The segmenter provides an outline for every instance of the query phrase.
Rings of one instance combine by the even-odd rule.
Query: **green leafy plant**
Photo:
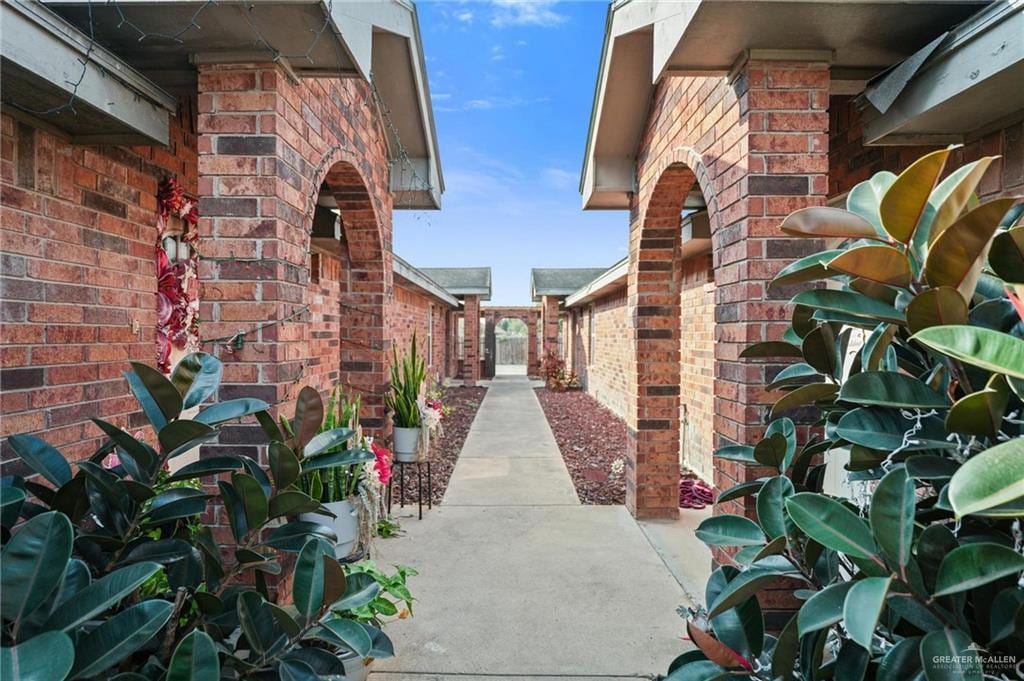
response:
[[[404,619],[413,614],[413,597],[407,585],[408,577],[418,575],[417,571],[410,567],[397,565],[393,574],[386,574],[373,560],[366,560],[346,566],[347,575],[368,575],[379,587],[379,593],[375,599],[358,608],[351,609],[347,615],[353,619],[380,627],[385,624],[386,618],[393,617]]]
[[[293,519],[301,512],[331,513],[299,488],[301,479],[353,455],[347,451],[326,453],[352,436],[345,428],[316,433],[324,419],[308,390],[300,394],[293,432],[285,437],[261,401],[247,398],[205,403],[218,389],[224,367],[211,355],[196,352],[184,358],[169,378],[140,363],[124,376],[155,433],[155,446],[97,418],[93,421],[108,438],[90,458],[70,464],[56,449],[34,435],[11,435],[7,444],[38,477],[5,476],[0,487],[3,544],[0,574],[0,678],[54,681],[99,678],[137,679],[314,679],[343,673],[342,654],[381,657],[391,653],[391,642],[373,625],[351,619],[351,612],[376,600],[380,587],[370,578],[350,578],[334,556],[334,534],[328,527]],[[240,453],[204,456],[167,474],[170,461],[217,438],[221,424],[254,415],[270,435],[269,470]],[[224,534],[215,534],[207,522],[220,515],[227,523]],[[290,584],[291,602],[277,600],[282,584]],[[208,480],[205,490],[174,482]],[[182,417],[184,409],[202,406],[193,418]],[[354,626],[332,624],[346,615]]]
[[[420,428],[422,423],[419,401],[420,394],[426,375],[426,364],[417,351],[417,338],[414,332],[409,351],[400,357],[394,349],[391,371],[391,390],[385,397],[386,406],[392,412],[393,426],[403,428]]]
[[[798,210],[781,224],[782,231],[792,236],[838,240],[840,245],[797,261],[778,273],[771,287],[825,280],[829,286],[796,293],[791,326],[781,339],[757,343],[743,352],[744,357],[786,360],[767,388],[780,392],[763,439],[753,446],[732,445],[717,451],[715,456],[768,470],[765,476],[720,492],[719,501],[755,496],[756,516],[717,515],[703,522],[695,533],[708,545],[734,552],[735,564],[716,569],[706,587],[706,607],[689,612],[688,632],[697,649],[681,655],[668,671],[671,681],[733,677],[765,679],[979,679],[1015,673],[1010,659],[1024,659],[1024,560],[1020,519],[1024,512],[1024,439],[1022,433],[1024,346],[1021,307],[1010,287],[1023,279],[1021,209],[1012,198],[979,203],[973,192],[992,159],[983,159],[943,175],[949,149],[924,156],[899,176],[883,172],[850,191],[846,209],[820,207]],[[777,636],[767,635],[756,592],[781,580],[794,586],[802,605]],[[827,459],[848,451],[847,488],[824,493]],[[815,434],[801,446],[792,414],[820,413]]]
[[[347,452],[347,456],[335,457],[337,463],[328,467],[318,469],[300,479],[302,491],[323,503],[343,501],[356,495],[363,472],[363,464],[373,460],[372,452],[363,443],[359,430],[360,398],[347,396],[337,388],[333,390],[326,406],[315,407],[315,402],[321,398],[318,392],[310,388],[304,388],[309,391],[305,396],[300,394],[300,401],[304,401],[308,407],[302,414],[311,418],[317,413],[323,414],[323,421],[317,431],[317,436],[332,437],[337,443],[321,451],[324,456]],[[280,420],[284,430],[290,437],[294,437],[291,421],[282,416]],[[359,447],[349,447],[354,442],[359,442]],[[345,435],[349,436],[344,441],[339,438]]]

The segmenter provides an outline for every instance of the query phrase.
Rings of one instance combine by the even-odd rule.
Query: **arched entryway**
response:
[[[631,467],[627,480],[627,505],[637,517],[675,517],[678,512],[678,487],[683,466],[704,477],[712,478],[711,454],[713,447],[714,391],[714,268],[711,253],[712,222],[717,220],[714,197],[702,162],[691,150],[681,150],[672,156],[657,177],[631,227],[631,250],[628,282],[633,349],[633,385],[627,460]]]
[[[317,357],[322,361],[336,363],[337,382],[343,390],[360,396],[362,407],[361,424],[372,433],[384,435],[387,427],[384,409],[383,396],[387,389],[390,351],[388,305],[393,289],[393,273],[389,226],[383,222],[390,217],[390,206],[382,205],[388,198],[376,199],[372,196],[354,160],[343,155],[330,165],[321,183],[311,231],[310,254],[311,279],[317,275],[313,265],[320,265],[320,291],[337,290],[336,303],[323,296],[320,302],[329,304],[318,312],[324,322],[332,317],[337,320],[335,338],[313,338],[314,343],[325,342],[335,351],[332,357]],[[322,281],[324,273],[330,274],[333,260],[325,254],[326,248],[333,249],[337,256],[337,284]],[[314,295],[310,309],[315,312],[318,301]]]
[[[503,364],[507,367],[515,366],[517,368],[504,370],[534,376],[539,374],[539,362],[537,350],[537,328],[540,310],[534,307],[513,307],[493,308],[489,307],[482,310],[485,323],[485,378],[493,378]],[[498,341],[501,335],[522,340],[507,341],[505,352],[511,352],[513,342],[522,345],[522,349],[516,349],[516,362],[509,362],[510,357],[503,354]],[[510,325],[513,321],[515,325],[514,337]],[[506,328],[502,332],[503,321]],[[520,362],[518,356],[522,355]]]

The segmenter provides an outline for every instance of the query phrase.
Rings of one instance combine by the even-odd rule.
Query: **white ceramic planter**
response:
[[[372,662],[368,663],[364,660],[353,653],[349,653],[341,656],[345,671],[345,677],[346,681],[366,681],[370,674]]]
[[[300,514],[300,520],[314,522],[331,527],[337,535],[337,541],[335,551],[336,557],[340,559],[347,557],[356,547],[359,535],[358,512],[351,502],[343,501],[325,503],[324,506],[332,511],[336,515],[335,519],[322,514],[310,513]]]
[[[413,462],[417,461],[421,434],[421,428],[407,428],[395,427],[393,430],[394,452],[395,460],[401,462]]]

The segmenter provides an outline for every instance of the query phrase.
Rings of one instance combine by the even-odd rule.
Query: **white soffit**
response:
[[[831,61],[835,82],[848,90],[851,78],[857,92],[867,79],[906,57],[986,4],[989,0],[826,0],[686,0],[660,3],[655,0],[617,0],[610,5],[580,185],[584,209],[628,209],[628,194],[634,190],[635,156],[655,84],[665,76],[725,76],[749,51],[760,51],[759,58],[800,58],[798,52]]]

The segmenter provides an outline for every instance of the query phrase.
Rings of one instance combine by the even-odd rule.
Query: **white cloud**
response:
[[[453,112],[458,111],[477,111],[512,108],[531,104],[547,102],[548,98],[525,99],[521,97],[510,97],[494,96],[492,97],[478,97],[459,102],[435,106],[435,111]]]
[[[509,26],[528,26],[551,27],[557,26],[567,21],[568,17],[555,11],[553,7],[557,4],[557,0],[494,0],[494,11],[490,21],[492,25],[499,28]]]
[[[452,95],[449,93],[431,93],[431,99],[434,101],[446,101],[451,99]]]
[[[492,61],[500,61],[505,58],[503,46],[499,45],[494,45],[491,49],[491,55],[490,57]]]
[[[542,179],[548,184],[557,189],[566,189],[575,186],[578,180],[577,174],[559,167],[550,167],[544,169],[541,174]]]
[[[454,13],[454,18],[459,21],[465,23],[472,23],[474,18],[473,12],[469,10],[462,10]]]

